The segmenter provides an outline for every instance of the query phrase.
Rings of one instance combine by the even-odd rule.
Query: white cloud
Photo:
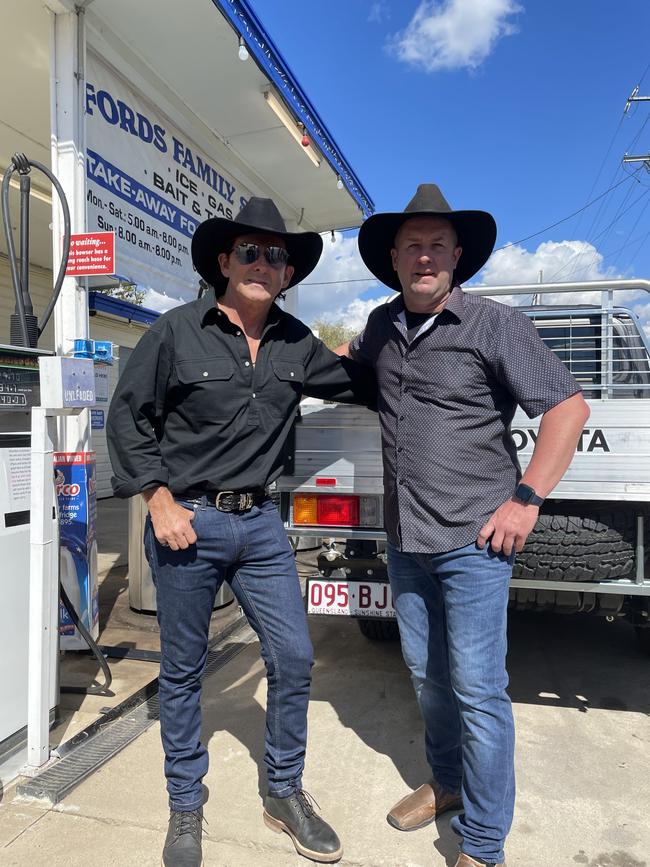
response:
[[[373,299],[363,300],[359,298],[355,299],[346,306],[333,311],[330,314],[323,317],[328,321],[337,322],[343,322],[346,326],[361,331],[366,324],[369,314],[374,308],[388,300],[393,295],[384,295]]]
[[[364,310],[368,310],[380,303],[379,299],[370,301],[362,301],[359,296],[381,286],[364,264],[359,255],[356,237],[345,236],[335,231],[335,243],[331,244],[331,234],[325,233],[323,254],[317,267],[300,287],[299,294],[298,317],[310,325],[315,319],[321,318],[330,321],[342,321],[355,326],[361,321]]]
[[[519,282],[525,283],[538,282],[540,270],[543,280],[547,282],[579,281],[612,278],[616,276],[612,269],[603,269],[604,256],[590,242],[577,240],[565,240],[563,241],[547,241],[540,244],[535,252],[530,252],[520,245],[507,246],[496,251],[491,257],[481,273],[482,282],[488,284],[503,284]]]
[[[624,275],[604,266],[603,257],[593,245],[585,241],[569,240],[558,242],[543,242],[533,253],[518,245],[499,250],[494,253],[479,275],[479,281],[473,284],[489,286],[518,284],[538,284],[541,270],[543,283],[539,284],[540,303],[548,305],[577,305],[582,304],[601,305],[601,292],[588,291],[564,293],[544,292],[544,282],[572,282],[621,279]],[[614,303],[631,309],[641,318],[641,326],[650,339],[650,304],[645,293],[625,290],[614,293]],[[492,296],[499,302],[515,305],[531,304],[531,294]]]
[[[514,0],[422,0],[413,17],[405,29],[395,35],[389,44],[389,49],[399,60],[429,72],[443,69],[476,68],[489,56],[498,40],[516,32],[517,28],[508,18],[523,10]]]
[[[390,18],[390,11],[387,0],[375,0],[377,1],[372,3],[368,14],[367,21],[373,23],[380,23],[384,20]]]

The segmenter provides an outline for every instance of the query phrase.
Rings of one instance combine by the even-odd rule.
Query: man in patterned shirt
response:
[[[424,721],[426,753],[433,779],[399,801],[386,817],[393,827],[406,831],[423,827],[448,810],[461,810],[451,824],[462,840],[457,867],[504,864],[504,842],[510,828],[514,806],[514,727],[505,666],[508,591],[514,557],[535,525],[540,506],[567,470],[589,412],[579,387],[562,363],[544,346],[529,318],[515,309],[462,291],[460,285],[478,272],[490,256],[497,235],[493,217],[484,211],[453,211],[436,185],[421,185],[403,213],[374,214],[360,227],[359,250],[371,273],[401,295],[372,311],[364,331],[339,351],[375,368],[378,379],[384,469],[385,521],[388,538],[388,570],[404,653]],[[531,417],[543,415],[534,452],[522,479],[510,426],[517,404]]]

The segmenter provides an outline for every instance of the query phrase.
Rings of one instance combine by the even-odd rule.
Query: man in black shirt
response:
[[[544,346],[529,318],[515,309],[462,291],[459,285],[477,273],[491,255],[497,233],[493,217],[484,211],[452,211],[436,185],[421,185],[404,212],[372,215],[359,232],[359,252],[372,274],[400,295],[371,312],[365,329],[349,346],[349,354],[377,371],[384,468],[385,521],[388,538],[388,569],[402,645],[424,721],[426,753],[433,779],[399,801],[388,813],[388,823],[405,832],[425,826],[447,810],[463,810],[451,823],[462,842],[456,867],[502,864],[514,806],[514,729],[505,668],[507,599],[513,559],[537,521],[539,507],[567,469],[589,412],[576,382],[555,355]],[[522,479],[510,427],[517,403],[531,416],[543,415],[535,450]]]
[[[272,830],[288,832],[300,854],[321,862],[337,861],[343,852],[336,834],[316,813],[302,786],[312,651],[295,562],[284,528],[266,488],[283,471],[286,442],[302,395],[352,402],[373,403],[376,381],[367,368],[331,353],[303,324],[273,304],[279,294],[304,279],[318,263],[323,241],[317,233],[289,233],[272,200],[251,198],[234,221],[216,217],[201,224],[193,237],[192,254],[196,270],[211,287],[202,297],[161,316],[134,349],[112,400],[107,425],[115,494],[126,498],[141,493],[149,506],[144,545],[155,582],[161,638],[160,719],[171,814],[162,862],[167,867],[198,867],[201,863],[202,779],[208,769],[208,751],[201,743],[200,683],[207,656],[209,622],[215,595],[222,582],[227,580],[260,640],[268,681],[265,759],[269,779],[263,819]]]

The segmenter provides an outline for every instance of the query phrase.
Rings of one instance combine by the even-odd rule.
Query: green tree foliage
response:
[[[139,288],[137,284],[129,283],[120,283],[119,286],[102,288],[98,290],[102,293],[142,307],[146,294],[146,290]]]
[[[311,325],[312,329],[317,332],[319,337],[330,349],[334,349],[340,345],[349,341],[358,333],[360,329],[351,327],[342,321],[334,322],[328,322],[321,319],[317,319]]]

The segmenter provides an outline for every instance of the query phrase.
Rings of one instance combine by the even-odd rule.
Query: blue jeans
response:
[[[448,791],[462,794],[464,813],[453,818],[451,827],[462,838],[461,850],[470,856],[497,863],[504,860],[503,846],[511,825],[514,806],[514,726],[511,704],[506,691],[508,680],[505,666],[508,589],[513,564],[504,556],[472,544],[443,554],[406,553],[388,545],[388,571],[401,637],[403,655],[408,666],[424,722],[426,754],[435,779]]]
[[[207,659],[209,625],[216,592],[224,580],[229,583],[248,620],[259,638],[268,681],[264,760],[267,768],[269,794],[285,798],[301,785],[307,734],[307,716],[313,654],[294,556],[277,510],[270,500],[241,513],[224,513],[213,507],[194,507],[179,500],[180,504],[195,511],[193,526],[198,538],[188,549],[175,552],[157,542],[149,517],[145,529],[145,548],[157,591],[157,610],[161,641],[161,661],[159,687],[161,733],[165,756],[165,772],[171,809],[190,812],[203,804],[201,781],[208,769],[208,751],[201,741],[201,678]]]

